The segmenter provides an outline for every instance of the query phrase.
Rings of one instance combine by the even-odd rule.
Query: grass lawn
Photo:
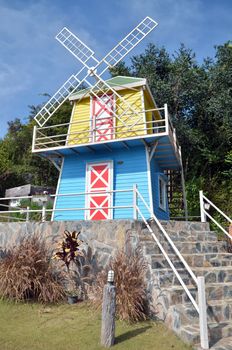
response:
[[[74,305],[62,305],[46,307],[38,304],[15,304],[8,302],[0,301],[0,350],[97,350],[103,349],[99,343],[101,323],[101,317],[100,312],[93,311],[88,304],[82,303]],[[167,350],[187,350],[191,349],[180,340],[162,324],[158,322],[143,322],[133,325],[129,325],[125,322],[117,321],[116,326],[116,343],[113,348],[116,350],[144,350],[148,349]]]

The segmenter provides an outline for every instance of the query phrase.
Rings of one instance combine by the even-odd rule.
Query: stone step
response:
[[[208,222],[204,223],[200,222],[196,222],[192,221],[193,222],[179,221],[175,221],[169,220],[171,221],[163,221],[159,222],[166,228],[164,229],[169,229],[177,232],[178,231],[208,231],[210,230]],[[152,228],[157,225],[152,222],[152,220],[149,222]]]
[[[192,270],[196,276],[205,276],[205,283],[217,283],[232,282],[232,266],[222,267],[192,267]],[[177,285],[181,285],[180,284],[175,274],[171,268],[163,268],[159,269],[152,269],[153,275],[153,281],[154,287],[158,286],[161,287],[165,287]],[[190,275],[186,269],[179,268],[177,269],[182,279],[186,285],[195,285],[195,283]]]
[[[215,253],[226,252],[226,242],[222,241],[218,241],[215,245],[209,242],[178,242],[178,241],[174,243],[176,247],[180,252],[181,254],[185,254],[206,253]],[[161,252],[159,248],[155,242],[143,242],[142,246],[146,255],[148,255],[161,254]],[[164,242],[162,245],[166,252],[169,253],[173,254],[174,253],[173,249],[168,242]]]
[[[205,291],[206,295],[206,299],[207,301],[218,300],[227,300],[232,299],[232,282],[227,282],[229,283],[210,283],[206,285]],[[170,305],[173,305],[181,303],[188,303],[189,301],[188,295],[187,295],[185,291],[181,285],[177,286],[175,286],[163,288],[160,292],[160,297],[164,297],[169,300],[168,301]],[[188,289],[196,301],[198,299],[197,287],[194,285],[188,285]],[[157,292],[157,299],[159,299],[159,295]]]
[[[231,323],[232,328],[232,299],[228,299],[226,300],[213,300],[207,301],[207,319],[209,323]],[[190,325],[199,324],[199,317],[198,313],[194,307],[191,302],[183,304],[177,304],[172,306],[172,312],[174,312],[175,322],[177,325],[177,320],[181,325],[192,324]]]
[[[193,231],[189,232],[183,231],[177,232],[170,230],[166,230],[169,236],[173,241],[173,242],[180,241],[178,242],[190,241],[197,242],[202,241],[217,242],[218,240],[217,234],[216,232],[208,231]],[[143,229],[139,235],[140,240],[141,242],[146,241],[152,241],[153,239],[150,232],[146,229]],[[156,236],[160,241],[164,241],[166,240],[164,234],[159,230],[154,230],[154,233]]]
[[[209,335],[209,340],[210,350],[232,350],[232,325],[229,323],[208,323]],[[187,343],[195,344],[195,349],[202,349],[199,344],[200,342],[200,334],[198,325],[188,325],[181,327],[178,333],[183,340]]]
[[[232,254],[226,253],[195,253],[193,254],[182,254],[182,255],[185,260],[189,265],[189,266],[202,267],[207,267],[232,266]],[[153,269],[158,268],[167,268],[170,266],[169,265],[163,254],[155,254],[150,256],[149,255],[149,260]],[[177,256],[173,254],[169,254],[169,258],[170,258],[175,267],[180,268],[185,266],[183,264]]]
[[[214,344],[210,349],[211,350],[232,350],[232,334],[229,335],[231,336],[226,337],[221,337],[221,339]]]

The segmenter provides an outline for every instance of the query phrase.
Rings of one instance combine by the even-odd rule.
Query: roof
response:
[[[140,78],[125,76],[117,76],[110,79],[106,80],[106,83],[110,86],[116,90],[122,90],[128,88],[133,88],[146,85],[146,79],[144,78]],[[71,101],[76,100],[82,98],[85,94],[85,98],[89,96],[89,93],[88,93],[90,89],[85,89],[77,92],[71,95],[69,99]]]

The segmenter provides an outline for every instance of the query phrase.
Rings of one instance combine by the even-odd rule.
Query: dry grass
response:
[[[17,247],[13,247],[9,250],[4,258],[0,262],[0,296],[8,298],[16,301],[27,300],[36,300],[41,302],[50,303],[57,302],[64,298],[64,294],[59,273],[54,271],[51,262],[51,255],[44,240],[37,235],[35,235],[22,239],[20,243]]]
[[[140,249],[138,248],[135,252],[128,255],[123,251],[119,251],[113,259],[108,269],[99,273],[95,284],[93,288],[93,299],[98,308],[102,302],[103,288],[106,283],[107,277],[107,270],[112,269],[115,274],[115,284],[117,292],[116,295],[116,305],[118,319],[134,322],[146,319],[148,314],[145,276],[147,269],[147,265],[143,257]]]

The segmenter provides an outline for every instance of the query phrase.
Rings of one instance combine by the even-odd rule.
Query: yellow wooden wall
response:
[[[117,98],[116,99],[115,113],[120,117],[115,120],[115,139],[120,138],[124,138],[143,135],[146,134],[146,125],[144,121],[145,115],[144,110],[154,108],[148,100],[143,90],[140,87],[136,89],[127,89],[117,92],[123,97],[126,102],[125,103]],[[71,124],[69,130],[69,135],[67,139],[67,144],[70,145],[87,143],[91,142],[91,135],[89,131],[91,127],[91,113],[90,98],[88,97],[79,102],[75,102],[73,108]],[[138,114],[133,114],[127,106],[128,102]],[[146,120],[152,121],[151,111],[150,113],[146,113]],[[147,132],[151,134],[151,131]]]
[[[68,141],[68,145],[80,144],[87,143],[91,142],[90,127],[91,127],[90,120],[90,100],[89,98],[85,98],[79,103],[74,103],[72,114],[71,123],[69,130]]]
[[[134,90],[129,89],[121,91],[119,91],[120,96],[124,97],[125,103],[117,98],[116,101],[116,113],[120,119],[117,118],[116,123],[116,133],[115,138],[123,138],[136,136],[145,134],[144,111],[142,96],[141,88]],[[138,113],[133,115],[132,110],[128,109],[127,103],[131,105],[133,109]],[[131,128],[131,131],[127,130]]]
[[[144,102],[146,113],[147,129],[147,133],[150,134],[154,133],[153,125],[158,126],[158,123],[155,124],[153,123],[152,122],[153,119],[152,114],[154,114],[155,119],[158,120],[160,119],[160,116],[158,111],[150,111],[148,110],[153,110],[157,108],[154,103],[151,99],[151,98],[145,91],[144,94]]]

